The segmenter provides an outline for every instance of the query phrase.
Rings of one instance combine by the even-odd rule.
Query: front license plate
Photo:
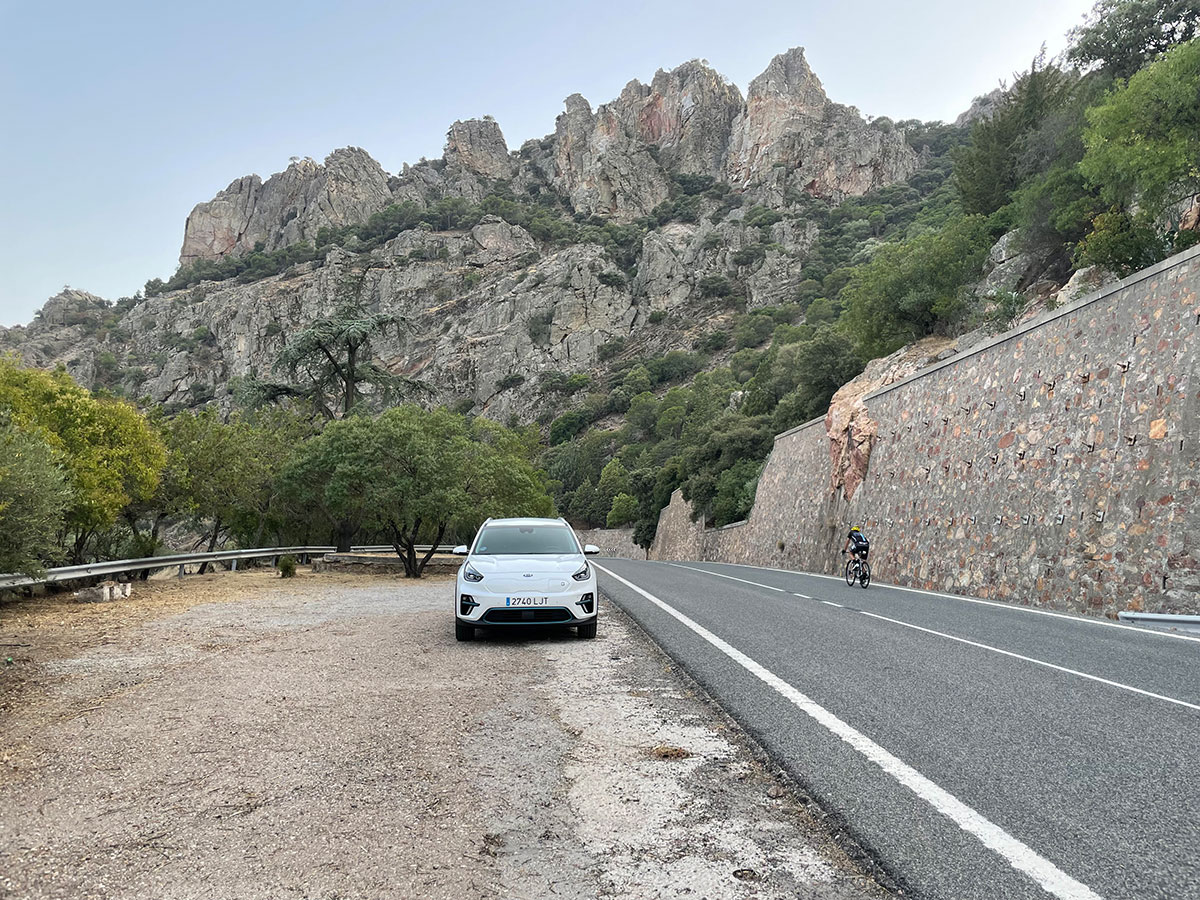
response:
[[[549,598],[544,596],[523,596],[519,597],[506,597],[506,606],[518,607],[519,606],[538,606],[547,604]]]

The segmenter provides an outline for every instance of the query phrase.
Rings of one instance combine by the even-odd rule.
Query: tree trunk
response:
[[[357,348],[352,346],[348,350],[347,362],[345,376],[343,412],[343,417],[349,414],[354,405],[355,399],[355,367],[356,359],[355,359]]]
[[[336,542],[336,552],[341,553],[348,553],[351,551],[353,538],[358,530],[349,522],[345,520],[338,523],[335,534]]]
[[[420,578],[415,552],[415,540],[420,524],[420,519],[418,519],[411,532],[406,532],[395,520],[389,520],[388,524],[392,539],[392,545],[404,566],[406,578]]]
[[[262,545],[262,541],[266,526],[267,517],[266,512],[261,512],[253,543],[254,548],[260,548]]]
[[[425,568],[427,564],[436,551],[439,544],[440,544],[446,528],[446,522],[439,523],[437,531],[430,548],[424,555],[420,561],[417,570],[417,578],[422,577]]]
[[[219,516],[215,519],[213,530],[210,538],[208,544],[207,552],[211,553],[214,552],[219,535],[221,524],[221,520]],[[209,564],[207,560],[200,565],[199,574],[206,574]]]
[[[415,548],[415,543],[421,524],[421,519],[417,518],[410,533],[404,537],[405,551],[404,563],[406,572],[406,577],[411,578],[420,578],[420,573],[417,567],[417,562]]]
[[[74,543],[72,555],[72,563],[76,565],[80,565],[84,563],[84,558],[87,541],[91,539],[93,532],[90,530],[78,532]]]

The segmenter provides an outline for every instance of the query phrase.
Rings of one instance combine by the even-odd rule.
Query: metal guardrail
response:
[[[0,590],[4,589],[65,581],[144,570],[205,563],[267,558],[286,555],[310,556],[336,552],[334,546],[294,546],[181,554],[146,558],[110,561],[49,569],[39,577],[11,574],[0,575]],[[393,545],[352,546],[352,552],[394,552]],[[452,545],[438,545],[437,550],[450,552]],[[414,548],[422,553],[429,550],[430,544]]]
[[[1142,613],[1136,612],[1120,611],[1117,618],[1123,623],[1191,632],[1200,634],[1200,616],[1179,614]]]

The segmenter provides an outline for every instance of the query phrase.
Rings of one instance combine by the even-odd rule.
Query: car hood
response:
[[[476,555],[468,557],[467,563],[471,565],[483,575],[501,575],[550,574],[571,576],[584,565],[585,559],[581,554],[569,554],[505,555]]]

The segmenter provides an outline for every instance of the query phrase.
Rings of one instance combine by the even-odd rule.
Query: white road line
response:
[[[967,645],[986,650],[1103,684],[1200,711],[1200,706],[1187,702],[1072,669],[1006,650],[874,613],[858,610],[864,615],[877,619],[959,642]],[[749,585],[780,591],[783,589],[711,571],[670,562],[671,566],[717,577],[727,578]],[[846,607],[831,601],[819,600],[823,604],[840,608]],[[794,596],[806,599],[814,599],[803,594],[793,593]]]
[[[999,648],[881,615],[861,610],[857,611],[863,615],[979,648],[1100,683],[1195,710],[1200,711],[1200,705],[1194,704],[1079,671]]]
[[[1200,637],[1155,630],[1113,622],[1098,618],[1061,613],[1013,603],[1009,603],[902,586],[880,581],[873,578],[871,583],[886,588],[993,607],[1000,609],[1052,617],[1079,624],[1109,627],[1142,635],[1149,635],[1200,643]],[[733,563],[712,563],[712,564],[754,569],[792,575],[827,579],[841,582],[843,577],[809,572]],[[715,574],[720,574],[707,570],[697,570]]]
[[[1050,894],[1062,900],[1101,900],[1100,896],[1088,887],[1068,875],[1028,846],[933,782],[773,673],[665,602],[612,571],[597,565],[599,569],[623,584],[671,616],[740,665],[837,737],[853,748],[913,793],[1007,861],[1012,867],[1030,878]]]
[[[784,589],[723,574],[676,563],[670,563],[671,566],[713,576],[720,577],[750,585],[782,593],[791,593]]]

